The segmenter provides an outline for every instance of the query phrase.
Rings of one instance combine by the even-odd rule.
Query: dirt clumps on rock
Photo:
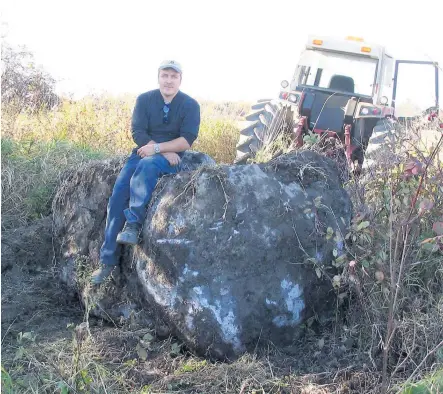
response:
[[[113,282],[102,286],[106,291],[91,289],[87,282],[88,275],[97,266],[106,217],[106,205],[122,162],[112,161],[94,163],[72,175],[59,190],[53,205],[55,231],[64,281],[77,289],[84,298],[93,296],[95,306],[113,318],[139,316],[162,318],[193,351],[202,355],[223,359],[234,359],[247,350],[253,350],[259,341],[271,340],[276,346],[286,346],[299,336],[301,324],[314,315],[320,319],[328,319],[334,302],[334,292],[331,279],[334,271],[330,262],[344,253],[344,230],[350,223],[352,207],[350,199],[342,186],[335,162],[315,152],[303,151],[285,155],[265,164],[232,165],[214,165],[202,159],[193,169],[160,179],[147,212],[142,241],[136,248],[125,248]]]

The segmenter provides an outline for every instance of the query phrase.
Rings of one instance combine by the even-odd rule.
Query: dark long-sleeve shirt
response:
[[[164,115],[163,108],[165,103],[159,89],[155,89],[141,94],[137,98],[132,117],[132,137],[138,148],[145,145],[150,141],[153,140],[157,143],[167,142],[183,136],[191,146],[197,137],[200,124],[200,107],[196,100],[181,91],[180,90],[169,105],[168,124],[163,122]],[[184,152],[180,152],[179,155],[182,157]]]

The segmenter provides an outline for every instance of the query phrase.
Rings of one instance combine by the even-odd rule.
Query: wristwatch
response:
[[[158,143],[154,144],[154,152],[157,154],[161,153],[160,152],[160,148]]]

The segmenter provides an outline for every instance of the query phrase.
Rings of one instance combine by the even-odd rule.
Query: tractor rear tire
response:
[[[376,118],[367,118],[365,119],[357,119],[354,126],[354,131],[352,140],[352,144],[358,147],[353,153],[351,158],[352,162],[358,161],[358,165],[362,167],[366,152],[370,139],[374,132],[374,129],[380,120]]]
[[[245,118],[246,120],[240,132],[234,164],[246,164],[248,159],[252,159],[260,149],[272,143],[276,138],[292,121],[292,112],[289,107],[285,107],[278,101],[267,99],[260,99],[251,108],[251,112]]]

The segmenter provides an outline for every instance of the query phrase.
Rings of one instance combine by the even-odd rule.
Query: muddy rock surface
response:
[[[269,340],[279,347],[290,344],[301,334],[300,325],[312,316],[328,320],[335,301],[331,280],[334,272],[330,261],[344,253],[343,234],[351,219],[351,201],[343,188],[334,162],[314,152],[304,151],[281,156],[269,163],[259,165],[217,166],[205,157],[192,154],[192,165],[179,174],[165,177],[159,182],[148,210],[141,243],[135,248],[124,248],[119,267],[109,282],[96,289],[88,285],[89,274],[99,263],[98,259],[106,217],[106,206],[116,177],[123,163],[119,160],[96,162],[82,168],[67,179],[60,189],[53,203],[54,230],[62,280],[80,294],[91,313],[112,319],[160,319],[194,351],[201,355],[224,359],[233,359]]]

